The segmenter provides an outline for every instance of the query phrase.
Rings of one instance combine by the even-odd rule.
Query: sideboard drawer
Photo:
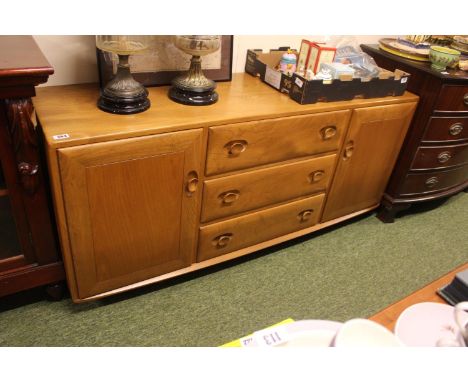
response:
[[[468,177],[468,165],[450,170],[417,174],[409,174],[406,179],[402,187],[401,193],[402,195],[421,194],[434,192],[456,186],[464,182]]]
[[[464,111],[468,112],[468,86],[444,85],[440,91],[438,100],[435,107],[435,111],[458,111],[462,112]]]
[[[198,255],[197,261],[201,261],[216,257],[230,252],[266,241],[283,235],[310,227],[317,223],[320,215],[325,195],[320,194],[315,196],[239,217],[205,226],[200,228]]]
[[[424,142],[453,141],[462,141],[468,139],[468,117],[451,118],[443,117],[431,117],[427,128],[422,140]]]
[[[320,153],[331,152],[337,150],[346,132],[346,128],[351,114],[351,110],[344,110],[334,112],[288,117],[211,127],[209,131],[209,136],[206,169],[206,175],[212,175],[273,163]]]
[[[450,167],[463,164],[468,162],[468,143],[465,144],[448,146],[424,147],[420,147],[417,152],[411,168],[412,170],[419,169],[430,169]]]
[[[206,181],[204,182],[203,196],[202,222],[205,222],[262,207],[323,191],[327,189],[330,182],[336,157],[336,154],[257,170]]]

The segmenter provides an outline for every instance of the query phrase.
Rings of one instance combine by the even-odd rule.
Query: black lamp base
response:
[[[150,107],[150,100],[147,98],[148,92],[145,88],[145,93],[137,97],[129,98],[116,97],[108,95],[103,93],[99,99],[97,104],[100,109],[107,112],[115,114],[133,114],[142,112],[146,110]]]
[[[218,93],[214,89],[202,92],[198,92],[194,91],[181,89],[174,86],[172,86],[169,91],[169,98],[181,104],[199,106],[214,104],[218,101]]]

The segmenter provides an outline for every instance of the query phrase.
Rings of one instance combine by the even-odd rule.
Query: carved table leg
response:
[[[389,202],[384,200],[378,213],[377,216],[382,222],[387,223],[393,223],[395,219],[396,214],[407,209],[411,206],[411,203],[392,204]]]
[[[53,283],[55,284],[50,284],[45,287],[45,290],[47,294],[47,299],[50,301],[59,301],[63,298],[65,290],[64,284],[62,283]]]

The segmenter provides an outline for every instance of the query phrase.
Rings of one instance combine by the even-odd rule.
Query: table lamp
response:
[[[96,46],[103,51],[110,52],[118,55],[117,71],[115,75],[105,86],[98,101],[98,107],[102,110],[110,113],[119,114],[132,114],[142,112],[146,110],[150,107],[150,102],[148,98],[148,92],[143,85],[136,81],[131,74],[129,62],[129,56],[135,54],[142,54],[148,49],[150,36],[136,35],[100,35],[96,37]]]
[[[169,97],[173,100],[180,103],[188,105],[208,105],[217,102],[219,95],[215,92],[216,84],[213,80],[206,78],[201,68],[201,56],[207,55],[216,51],[220,48],[221,42],[220,36],[212,35],[181,35],[179,36],[174,36],[174,45],[184,52],[192,56],[189,70],[173,80],[169,93]]]

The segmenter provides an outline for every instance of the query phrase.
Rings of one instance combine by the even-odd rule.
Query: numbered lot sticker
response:
[[[62,134],[58,135],[54,135],[53,138],[55,140],[61,140],[66,139],[70,137],[69,134]]]

